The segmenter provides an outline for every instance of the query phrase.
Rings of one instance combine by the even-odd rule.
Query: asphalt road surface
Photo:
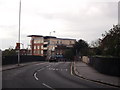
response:
[[[24,67],[8,70],[2,72],[2,78],[3,76],[2,85],[3,90],[5,88],[46,88],[50,89],[55,90],[59,88],[74,88],[72,89],[79,88],[92,88],[92,90],[95,88],[111,88],[113,87],[102,84],[86,80],[80,78],[72,74],[71,69],[71,62],[50,62],[52,63],[47,62],[44,62],[36,64],[26,66]]]

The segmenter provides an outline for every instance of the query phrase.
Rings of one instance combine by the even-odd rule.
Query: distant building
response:
[[[30,40],[31,46],[30,44],[31,48],[31,54],[34,55],[43,56],[47,57],[48,60],[51,56],[61,56],[62,57],[66,49],[70,49],[69,48],[73,47],[74,43],[75,45],[76,40],[75,39],[71,39],[57,38],[52,36],[48,36],[34,35],[30,35],[27,37],[31,37],[31,42]]]

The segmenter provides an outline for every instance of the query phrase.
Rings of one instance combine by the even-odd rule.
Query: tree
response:
[[[89,54],[88,53],[88,46],[89,46],[87,42],[81,39],[77,42],[76,42],[73,48],[73,53],[74,51],[75,55],[80,55],[81,56]]]
[[[65,51],[64,57],[70,60],[73,60],[74,56],[72,49],[69,49]]]
[[[92,41],[91,43],[91,47],[96,48],[98,48],[100,45],[101,39],[97,39],[96,41]]]
[[[102,50],[102,54],[105,55],[119,56],[120,56],[120,25],[113,25],[113,28],[111,29],[103,35],[103,38],[101,40],[100,47],[98,47]]]
[[[16,50],[15,50],[11,48],[10,48],[8,49],[7,49],[2,52],[2,56],[10,56],[17,55]]]
[[[101,42],[101,39],[97,39],[96,41],[92,41],[89,49],[89,55],[101,55],[102,53],[100,46]],[[103,33],[102,36],[104,36]]]

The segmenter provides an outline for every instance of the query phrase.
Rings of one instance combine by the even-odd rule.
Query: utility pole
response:
[[[19,9],[19,27],[18,40],[19,47],[18,50],[18,65],[19,67],[20,59],[20,28],[21,22],[20,24],[21,16],[21,0],[20,0]]]

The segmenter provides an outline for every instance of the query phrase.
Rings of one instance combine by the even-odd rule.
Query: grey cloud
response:
[[[79,11],[79,13],[75,14],[71,12],[70,14],[70,12],[62,13],[40,13],[38,14],[47,19],[53,20],[56,19],[64,20],[62,21],[67,21],[68,23],[66,24],[67,26],[66,30],[63,32],[69,32],[69,34],[66,33],[65,35],[72,37],[73,36],[77,38],[79,37],[83,37],[87,40],[90,41],[88,40],[93,40],[99,38],[104,31],[108,30],[113,26],[111,25],[116,24],[117,20],[117,2],[105,2],[107,3],[103,2],[98,2],[96,3],[92,3],[88,5],[88,10],[86,9],[82,11],[84,12]],[[95,7],[101,10],[102,13],[99,15],[100,14],[89,16],[88,14],[87,16],[87,11],[88,11],[90,7]],[[75,33],[76,35],[71,34],[71,33]],[[62,33],[61,35],[63,36]]]
[[[89,9],[91,7],[95,7],[101,10],[104,16],[112,17],[116,18],[115,17],[118,11],[117,8],[118,8],[117,5],[119,3],[113,2],[105,2],[107,3],[103,2],[95,2],[97,3],[92,3],[88,4],[88,7],[87,5],[88,9],[85,9],[81,12],[80,10],[82,9],[78,9],[79,11],[78,12],[80,13],[75,14],[74,11],[68,12],[56,12],[58,13],[54,12],[49,13],[45,12],[40,12],[40,10],[37,14],[45,18],[50,19],[57,19],[58,18],[66,20],[78,20],[80,18],[84,18],[84,16],[86,16],[87,15],[88,18],[89,16],[86,14]],[[78,8],[80,8],[79,6]],[[81,15],[82,17],[80,17]]]
[[[83,8],[82,10],[79,6],[78,9],[77,8],[76,13],[74,10],[70,10],[65,12],[46,12],[48,11],[42,12],[40,11],[36,12],[36,11],[33,13],[37,13],[37,18],[38,16],[45,19],[49,21],[50,20],[54,20],[66,22],[64,23],[65,25],[64,32],[63,34],[63,30],[59,31],[59,33],[56,32],[56,36],[59,37],[72,38],[79,39],[81,38],[89,42],[95,40],[100,37],[102,33],[103,33],[111,28],[113,24],[116,24],[117,20],[117,12],[118,14],[117,7],[117,2],[95,2],[97,3],[92,3],[88,4],[87,8]],[[2,45],[0,47],[3,47],[14,46],[17,41],[18,33],[18,26],[2,26],[1,24],[0,29],[1,27],[3,31],[4,30],[6,29],[7,31],[10,30],[10,35],[13,37],[6,39],[2,39]],[[21,42],[27,45],[29,42],[27,35],[27,33],[21,30]],[[88,15],[88,12],[91,7],[95,7],[99,9],[100,11],[100,13],[95,13],[91,15]],[[30,26],[25,26],[28,27]],[[26,27],[25,29],[27,29]],[[35,29],[37,29],[36,27]],[[39,28],[38,29],[39,31]],[[6,42],[3,42],[4,41]],[[9,42],[9,45],[8,44]]]

